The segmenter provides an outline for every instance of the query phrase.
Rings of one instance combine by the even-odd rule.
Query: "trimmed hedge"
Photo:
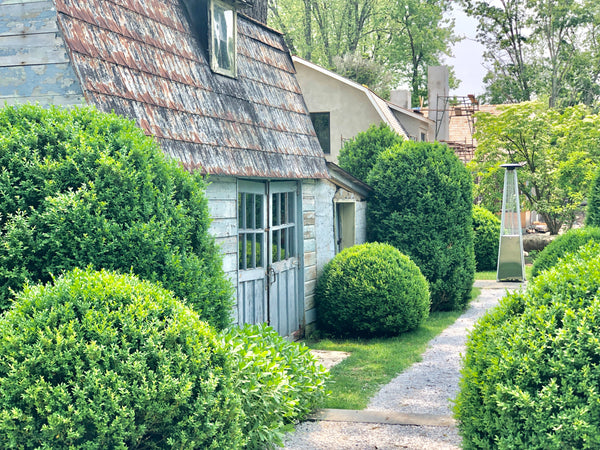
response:
[[[600,243],[590,243],[555,266],[542,273],[529,284],[526,291],[510,294],[502,300],[500,306],[481,319],[470,334],[455,411],[464,449],[513,448],[556,450],[567,448],[589,449],[600,448],[600,347],[598,337],[600,333]]]
[[[480,206],[473,206],[474,250],[475,254],[476,270],[481,271],[485,271],[496,270],[498,257],[501,220],[488,210]]]
[[[231,322],[232,287],[223,275],[221,255],[208,233],[210,220],[204,191],[206,184],[198,174],[190,174],[174,162],[167,159],[153,139],[147,136],[130,121],[89,108],[62,109],[25,105],[0,109],[0,214],[0,310],[7,308],[12,300],[14,291],[19,291],[25,283],[48,282],[51,278],[76,267],[95,267],[135,274],[144,279],[160,282],[180,299],[184,299],[206,320],[221,329]]]
[[[293,429],[293,424],[303,419],[322,404],[325,394],[325,383],[329,373],[318,363],[317,359],[304,344],[289,342],[270,327],[263,325],[246,325],[241,328],[237,327],[225,333],[222,338],[222,344],[233,360],[236,373],[235,391],[241,396],[245,419],[243,434],[247,439],[247,447],[254,449],[270,448],[273,444],[282,445],[284,433]]]
[[[430,307],[430,297],[427,282],[417,266],[405,255],[389,244],[375,243],[367,243],[345,249],[337,255],[326,265],[317,285],[316,296],[317,319],[319,328],[328,333],[340,336],[394,336],[418,327],[428,316]]]
[[[600,227],[600,167],[596,172],[595,176],[591,184],[590,191],[588,197],[588,204],[586,214],[585,222],[586,226],[596,227]]]
[[[173,297],[171,293],[149,282],[141,281],[134,276],[76,269],[55,280],[53,285],[27,287],[16,299],[12,307],[0,319],[0,447],[5,448],[99,449],[116,448],[155,449],[164,448],[241,448],[246,441],[242,433],[243,414],[228,353],[219,343],[214,332],[195,312]]]
[[[417,265],[430,284],[432,310],[461,310],[467,305],[474,279],[475,265],[472,219],[472,176],[463,164],[447,146],[442,144],[408,141],[381,153],[367,180],[374,190],[369,200],[368,219],[369,240],[389,243],[411,258]]]
[[[400,143],[404,140],[386,124],[382,122],[379,126],[372,124],[367,131],[359,133],[352,139],[346,141],[340,151],[338,159],[340,167],[360,180],[365,181],[370,171],[374,165],[379,154],[388,148]]]
[[[600,242],[600,228],[592,227],[585,227],[578,229],[573,229],[569,230],[563,234],[558,236],[539,253],[534,262],[532,268],[532,278],[534,278],[544,271],[556,265],[566,254],[575,252],[587,243],[591,241]]]

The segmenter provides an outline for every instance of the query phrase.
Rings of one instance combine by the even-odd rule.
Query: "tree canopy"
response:
[[[389,90],[400,83],[410,84],[414,103],[421,97],[426,97],[427,79],[427,65],[440,65],[442,56],[450,54],[450,46],[457,39],[453,32],[455,24],[443,14],[450,6],[450,0],[269,0],[269,24],[284,33],[287,44],[292,53],[337,72],[341,64],[337,57],[347,60],[343,67],[347,69],[349,61],[369,60],[381,69],[370,66],[371,84],[367,85],[383,97],[389,96]],[[352,72],[338,72],[360,83],[359,79],[354,78]]]
[[[492,103],[505,103],[527,101],[546,95],[550,106],[560,105],[567,106],[579,103],[592,104],[600,98],[600,4],[595,0],[503,0],[495,2],[488,0],[460,0],[467,13],[478,20],[478,39],[486,48],[484,56],[489,70],[484,80],[486,84],[485,100]]]
[[[478,145],[470,168],[479,182],[476,186],[476,196],[481,196],[484,206],[493,211],[499,211],[501,204],[503,169],[499,166],[504,163],[524,163],[524,167],[518,171],[519,185],[525,207],[538,212],[543,218],[552,234],[557,234],[563,225],[570,227],[581,204],[586,198],[595,169],[600,161],[600,115],[592,114],[583,104],[561,110],[548,107],[547,102],[539,100],[500,107],[501,114],[477,113],[477,131],[475,135]]]

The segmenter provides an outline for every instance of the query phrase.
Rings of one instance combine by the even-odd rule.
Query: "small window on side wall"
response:
[[[210,4],[210,17],[211,25],[210,48],[211,69],[215,72],[232,77],[237,77],[236,59],[237,47],[236,11],[233,6],[219,0],[212,0]]]
[[[331,150],[330,145],[330,112],[320,112],[318,113],[309,113],[318,139],[324,153],[329,155]]]

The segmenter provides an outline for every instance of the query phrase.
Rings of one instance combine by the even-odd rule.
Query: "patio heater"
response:
[[[497,281],[525,281],[523,242],[518,188],[517,169],[521,167],[521,164],[504,164],[500,166],[505,169],[503,197],[497,271]]]

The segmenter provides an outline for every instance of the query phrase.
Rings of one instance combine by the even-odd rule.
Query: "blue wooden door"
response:
[[[301,229],[298,206],[298,185],[294,182],[252,182],[240,181],[238,187],[238,237],[239,241],[238,302],[238,323],[258,323],[267,322],[283,336],[292,336],[301,328],[303,307],[299,293],[300,281],[299,238]]]

